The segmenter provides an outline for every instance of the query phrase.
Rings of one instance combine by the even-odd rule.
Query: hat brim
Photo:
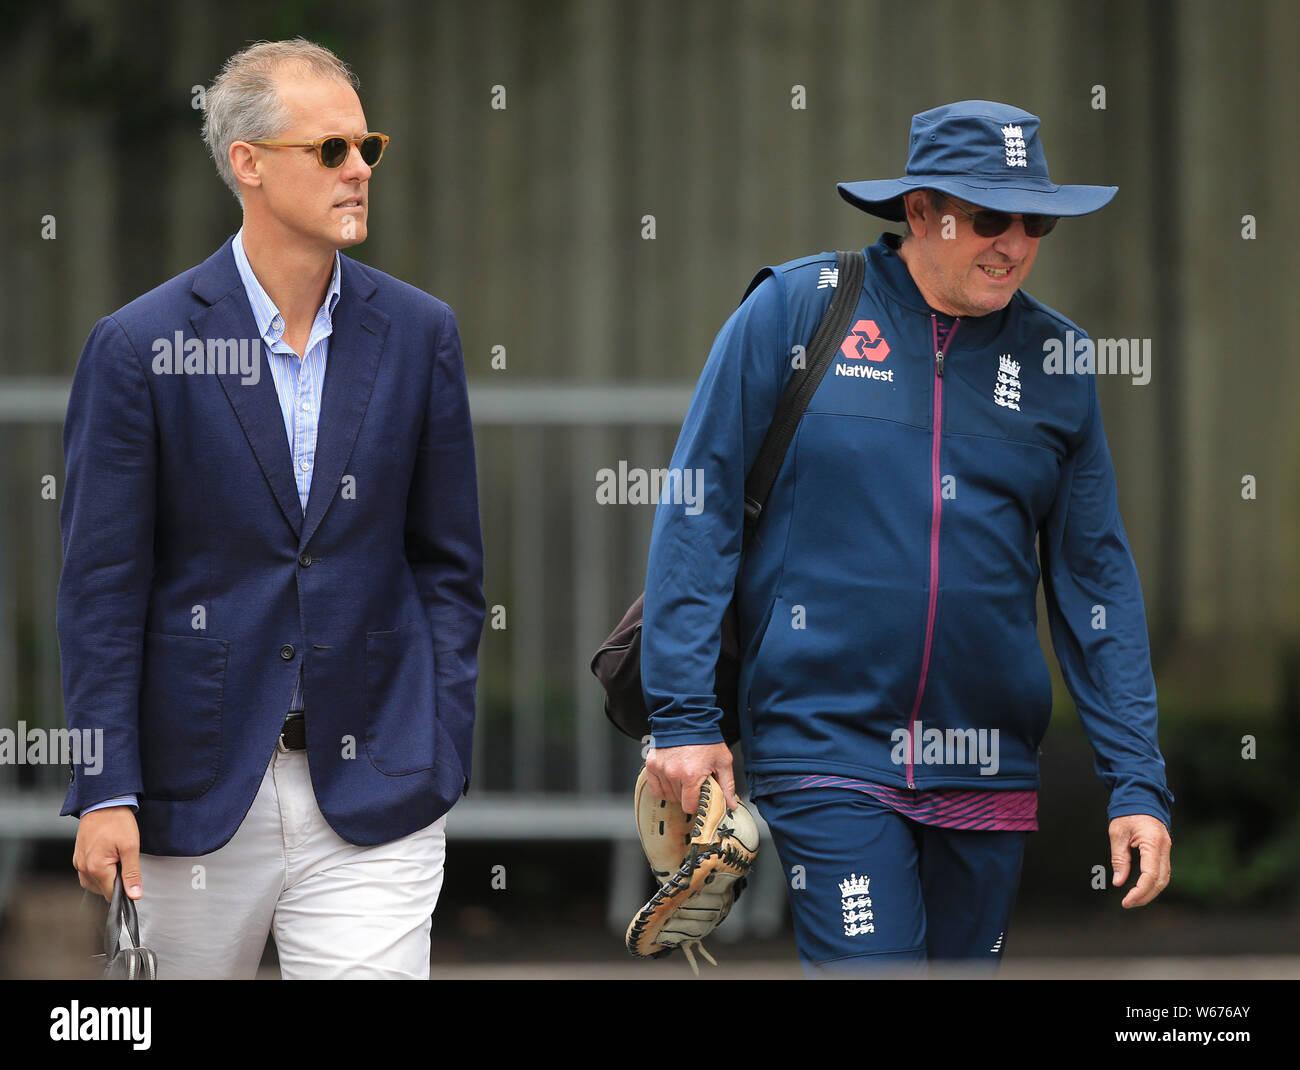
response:
[[[1087,215],[1107,205],[1119,190],[1114,186],[1068,185],[1057,186],[1047,182],[1035,183],[1018,179],[1011,182],[973,178],[957,178],[950,175],[928,176],[906,176],[900,179],[840,183],[836,186],[842,197],[851,204],[873,215],[896,222],[906,219],[902,195],[915,190],[936,189],[982,208],[1016,214],[1040,214],[1067,217]]]

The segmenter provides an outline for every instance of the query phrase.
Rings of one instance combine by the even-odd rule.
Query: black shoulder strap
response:
[[[833,297],[805,354],[804,367],[795,370],[782,393],[774,417],[746,479],[745,494],[745,536],[746,540],[757,523],[802,416],[832,361],[834,354],[848,332],[861,290],[865,272],[865,257],[860,250],[837,252],[838,276]]]

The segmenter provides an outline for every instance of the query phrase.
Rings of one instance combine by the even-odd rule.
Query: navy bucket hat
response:
[[[933,188],[986,209],[1009,213],[1078,216],[1097,211],[1114,197],[1118,186],[1056,185],[1049,180],[1046,160],[1038,134],[1040,119],[1021,109],[992,101],[968,100],[935,108],[913,116],[905,176],[899,179],[839,183],[837,187],[843,199],[869,213],[895,222],[905,219],[902,194],[919,189]]]

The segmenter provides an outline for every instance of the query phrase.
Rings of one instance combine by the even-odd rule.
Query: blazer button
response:
[[[288,661],[292,660],[295,655],[295,650],[293,646],[285,643],[280,649],[280,655],[283,660]]]
[[[312,558],[309,553],[304,552],[299,556],[298,561],[301,566],[305,568],[310,566],[312,563]]]

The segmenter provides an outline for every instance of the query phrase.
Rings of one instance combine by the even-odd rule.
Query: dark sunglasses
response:
[[[972,213],[948,198],[947,203],[970,218],[974,232],[981,237],[996,237],[1006,232],[1013,222],[1013,217],[1006,213],[984,209]],[[1031,238],[1040,238],[1051,232],[1057,224],[1059,217],[1039,214],[1025,214],[1021,216],[1026,235]]]
[[[362,160],[372,168],[379,163],[390,140],[389,136],[381,133],[369,133],[357,138],[348,138],[342,135],[328,135],[312,140],[259,139],[247,143],[271,148],[288,147],[309,147],[315,149],[319,162],[326,168],[338,168],[347,160],[352,145],[358,146]]]

